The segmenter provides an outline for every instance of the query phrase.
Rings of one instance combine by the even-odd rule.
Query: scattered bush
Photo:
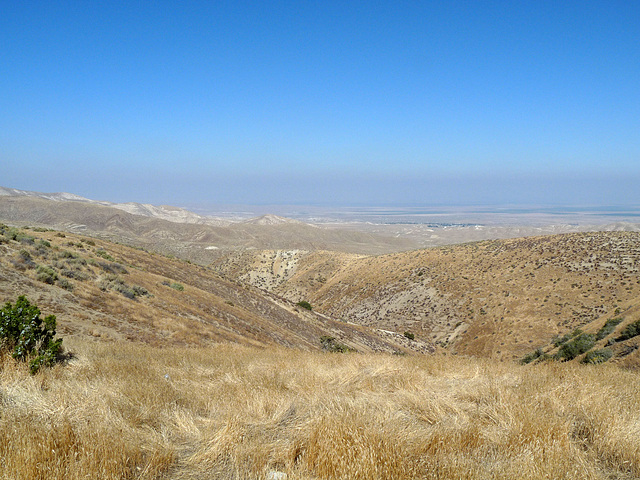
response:
[[[538,347],[535,351],[528,354],[523,357],[520,361],[521,364],[528,364],[539,358],[544,357],[545,355],[542,349]]]
[[[60,274],[61,275],[65,277],[81,281],[86,281],[89,277],[87,274],[79,270],[63,269],[61,269]]]
[[[25,361],[30,358],[29,362],[30,372],[34,375],[41,366],[51,366],[60,359],[62,351],[62,339],[54,339],[56,332],[56,317],[52,315],[47,316],[43,321],[40,317],[40,310],[29,302],[25,296],[19,296],[15,306],[8,301],[0,312],[0,339],[3,348],[12,349],[12,356],[19,360]]]
[[[607,348],[596,350],[587,352],[585,356],[582,361],[582,363],[589,364],[596,364],[603,363],[610,359],[613,355],[612,349]]]
[[[49,241],[42,239],[41,238],[38,242],[38,246],[49,248],[51,247],[51,245]]]
[[[323,350],[334,353],[346,353],[354,351],[354,350],[343,344],[336,341],[335,337],[327,336],[321,336],[320,340]]]
[[[95,252],[96,255],[100,257],[113,262],[114,261],[115,261],[114,257],[113,257],[107,252],[103,249],[97,249]]]
[[[569,342],[563,344],[556,355],[558,359],[565,361],[569,361],[591,349],[595,344],[595,336],[590,334],[581,333]]]
[[[66,290],[71,291],[72,291],[74,287],[72,283],[68,280],[65,278],[59,278],[56,283],[58,286]]]
[[[312,310],[312,306],[308,301],[302,300],[304,301],[300,301],[295,304],[301,307],[310,311]]]
[[[42,265],[37,268],[37,279],[42,282],[53,285],[58,278],[56,271],[52,268],[47,266],[42,266]]]
[[[175,282],[174,282],[169,285],[169,286],[174,289],[178,291],[184,291],[184,287],[182,284]]]
[[[124,282],[118,275],[108,274],[102,278],[98,286],[102,291],[113,290],[130,299],[134,299],[138,296],[150,295],[148,291],[142,287],[136,286],[131,287]]]
[[[133,285],[132,288],[132,289],[134,292],[135,296],[148,296],[150,295],[148,291],[148,290],[141,286],[137,285]]]
[[[631,323],[624,328],[616,339],[616,341],[623,341],[634,337],[640,335],[640,320],[634,321],[636,322]]]
[[[404,334],[405,337],[410,340],[415,340],[415,335],[412,333],[408,331],[405,331]]]
[[[129,272],[125,267],[118,263],[97,262],[97,265],[104,271],[108,273],[115,274],[128,274]]]
[[[624,320],[621,318],[614,318],[606,321],[606,322],[596,334],[596,341],[601,340],[607,336],[614,331],[616,326]]]

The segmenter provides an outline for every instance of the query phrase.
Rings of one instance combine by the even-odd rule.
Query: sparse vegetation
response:
[[[404,333],[404,337],[405,337],[410,340],[415,340],[415,336],[412,332],[406,331]]]
[[[587,352],[585,356],[582,361],[583,363],[592,364],[596,364],[603,363],[613,357],[613,351],[607,347],[602,349],[594,350]]]
[[[300,307],[310,311],[312,310],[312,306],[308,301],[304,300],[300,301],[295,304]]]
[[[605,323],[596,334],[596,341],[602,340],[616,329],[614,328],[623,321],[623,318],[619,318],[608,319]]]
[[[58,279],[58,275],[56,271],[52,268],[47,266],[39,265],[36,271],[37,273],[37,279],[42,282],[53,285],[56,281]]]
[[[569,361],[586,352],[595,346],[595,336],[590,334],[580,333],[571,340],[572,341],[563,344],[558,351],[557,358],[564,361]]]
[[[184,286],[181,284],[177,282],[163,281],[162,284],[180,292],[184,291]]]
[[[136,297],[149,295],[149,292],[145,288],[136,285],[132,286],[127,285],[125,281],[119,276],[112,274],[107,274],[100,280],[99,285],[100,289],[104,291],[111,290],[115,291],[130,299],[135,299]]]
[[[528,364],[540,358],[544,358],[545,354],[541,347],[536,349],[536,350],[524,356],[520,361],[521,364]]]
[[[354,350],[343,344],[338,342],[335,337],[329,336],[321,336],[320,341],[323,350],[330,352],[337,353],[346,353],[351,352]]]
[[[621,331],[619,336],[616,339],[616,341],[623,341],[634,337],[640,335],[640,319],[628,325]]]
[[[19,296],[14,306],[8,301],[0,311],[0,346],[2,350],[9,350],[14,359],[29,362],[30,373],[35,374],[43,366],[51,367],[58,360],[62,351],[62,339],[55,339],[56,331],[56,315],[48,315],[43,321],[40,317],[40,311],[37,306],[31,304],[25,296]]]
[[[115,262],[115,258],[109,254],[106,250],[102,249],[96,249],[94,253],[98,256],[106,260],[113,262]]]

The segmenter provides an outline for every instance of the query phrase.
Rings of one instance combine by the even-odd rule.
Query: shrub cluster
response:
[[[564,361],[569,361],[591,349],[595,344],[595,336],[590,334],[581,333],[569,342],[563,344],[556,355],[557,358]]]
[[[623,318],[619,318],[615,318],[607,320],[605,324],[599,330],[596,335],[596,340],[602,340],[616,329],[614,328],[623,321]]]
[[[148,290],[143,287],[137,285],[129,286],[118,275],[108,274],[102,278],[99,284],[99,288],[104,291],[113,290],[130,299],[134,299],[141,296],[148,296],[149,294]]]
[[[18,360],[29,361],[30,373],[35,374],[41,366],[51,366],[61,358],[62,348],[62,339],[55,339],[56,331],[56,317],[52,315],[47,316],[43,321],[40,317],[40,311],[35,305],[31,305],[28,299],[24,296],[19,296],[14,307],[9,301],[0,311],[0,341],[3,349],[8,349],[12,351],[12,356]]]
[[[320,340],[323,350],[330,352],[337,353],[346,353],[354,351],[354,350],[347,346],[343,344],[336,341],[335,337],[327,336],[321,336]]]
[[[613,351],[607,347],[603,349],[588,351],[582,361],[583,363],[590,364],[596,364],[603,363],[610,359],[613,355]]]
[[[538,347],[535,351],[528,354],[523,357],[520,361],[520,363],[524,365],[533,362],[533,361],[539,359],[537,358],[545,357],[545,355],[542,349]]]
[[[636,322],[631,323],[624,328],[616,339],[616,341],[623,341],[634,337],[640,335],[640,320],[634,321]]]

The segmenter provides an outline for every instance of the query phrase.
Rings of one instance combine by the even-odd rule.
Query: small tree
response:
[[[297,305],[303,308],[311,311],[312,309],[312,305],[307,301],[303,300],[299,302],[298,301]]]
[[[8,301],[0,311],[0,345],[4,348],[12,350],[12,356],[16,359],[24,361],[29,360],[30,373],[35,374],[41,366],[52,366],[59,358],[62,351],[62,339],[54,339],[56,332],[56,315],[49,315],[43,321],[40,317],[40,311],[38,307],[30,304],[29,300],[24,296],[19,296],[15,306]]]

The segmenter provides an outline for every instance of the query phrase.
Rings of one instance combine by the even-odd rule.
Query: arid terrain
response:
[[[637,377],[640,366],[640,233],[633,231],[596,231],[497,239],[419,249],[415,239],[316,226],[271,215],[216,226],[172,207],[101,205],[79,199],[16,194],[0,196],[0,293],[2,304],[24,294],[46,314],[55,314],[69,359],[34,376],[5,350],[0,355],[0,478],[227,479],[511,478],[630,479],[640,477],[640,455]]]

